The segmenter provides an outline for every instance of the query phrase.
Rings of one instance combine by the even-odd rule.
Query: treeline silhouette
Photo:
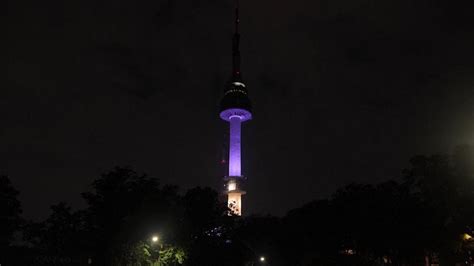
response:
[[[338,190],[328,199],[316,200],[290,211],[284,217],[265,216],[231,217],[218,192],[208,188],[193,188],[181,195],[176,186],[160,184],[157,179],[139,174],[131,169],[117,167],[93,181],[91,191],[81,193],[88,207],[74,211],[65,203],[53,204],[51,215],[41,223],[22,220],[18,192],[12,186],[7,176],[0,176],[0,265],[197,265],[201,266],[224,265],[440,265],[474,265],[471,253],[474,249],[473,233],[474,217],[474,152],[470,146],[461,146],[449,155],[415,156],[410,161],[410,165],[396,181],[392,180],[375,185],[363,184],[351,184]]]

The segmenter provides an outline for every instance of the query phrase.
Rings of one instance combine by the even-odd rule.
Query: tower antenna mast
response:
[[[235,33],[238,34],[239,32],[239,21],[240,23],[239,18],[239,0],[236,0],[235,15]]]
[[[239,0],[235,0],[235,29],[233,39],[232,53],[233,55],[233,77],[234,81],[241,81],[240,57],[240,51],[239,46],[240,42],[239,23],[240,23],[239,12]]]

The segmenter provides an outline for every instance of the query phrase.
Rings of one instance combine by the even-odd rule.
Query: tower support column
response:
[[[235,115],[230,117],[229,124],[230,124],[229,155],[229,176],[234,176],[236,177],[241,176],[241,120],[240,116]]]

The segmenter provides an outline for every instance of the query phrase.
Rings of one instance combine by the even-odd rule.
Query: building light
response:
[[[462,236],[462,238],[464,241],[468,241],[472,239],[473,237],[470,235],[466,233],[465,232]]]
[[[236,190],[236,183],[234,182],[230,182],[228,185],[228,191],[231,191]]]
[[[347,255],[355,255],[356,253],[356,251],[352,249],[345,249],[341,251],[342,254]]]
[[[223,94],[226,95],[230,93],[241,93],[246,95],[247,93],[244,91],[240,89],[230,89],[228,90]]]
[[[244,83],[238,82],[233,82],[232,84],[236,86],[239,86],[246,87]]]

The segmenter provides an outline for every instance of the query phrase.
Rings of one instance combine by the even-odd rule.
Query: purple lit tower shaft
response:
[[[229,155],[229,171],[228,175],[238,177],[236,176],[241,176],[241,124],[242,122],[240,116],[231,116],[229,121],[230,127],[230,132]]]

